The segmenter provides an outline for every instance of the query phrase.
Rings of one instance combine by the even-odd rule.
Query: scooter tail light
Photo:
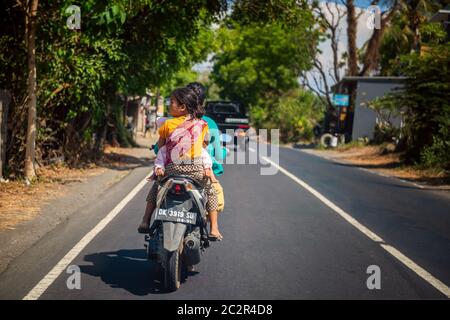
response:
[[[179,194],[181,194],[183,192],[183,188],[182,185],[179,184],[175,184],[173,188],[174,193]]]

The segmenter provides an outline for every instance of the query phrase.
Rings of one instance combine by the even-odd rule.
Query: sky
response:
[[[372,0],[355,0],[355,6],[357,6],[361,8],[366,8],[371,5]],[[340,0],[332,1],[334,0],[330,0],[328,1],[320,1],[323,2],[333,2],[341,4],[342,2]]]

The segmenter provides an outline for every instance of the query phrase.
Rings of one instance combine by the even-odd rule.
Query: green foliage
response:
[[[215,21],[219,13],[226,10],[226,2],[222,0],[191,0],[178,3],[147,0],[132,1],[124,0],[88,0],[74,3],[68,0],[54,0],[39,2],[36,40],[38,119],[37,155],[40,162],[55,156],[65,155],[67,159],[82,160],[99,150],[103,138],[116,139],[124,145],[132,145],[133,141],[123,125],[123,101],[117,97],[143,95],[147,88],[155,88],[177,80],[178,75],[189,69],[192,64],[204,60],[212,48],[213,33],[209,30],[211,22]],[[12,172],[19,172],[23,164],[26,125],[26,92],[27,62],[24,29],[25,14],[14,0],[5,0],[6,13],[0,17],[0,47],[0,88],[9,90],[13,97],[9,118],[8,145],[7,158]],[[73,3],[81,7],[81,31],[70,31],[66,25],[68,15],[64,10]]]
[[[399,68],[404,75],[408,76],[404,89],[394,93],[382,99],[388,103],[395,105],[400,109],[405,109],[405,126],[403,130],[404,143],[407,159],[412,162],[421,163],[427,165],[438,165],[443,168],[450,168],[449,154],[450,128],[450,43],[435,46],[430,53],[422,55],[412,54],[401,57]]]
[[[261,26],[257,24],[242,26],[235,24],[230,28],[224,25],[218,32],[218,36],[221,42],[222,51],[215,56],[215,64],[212,74],[212,78],[219,87],[222,98],[238,100],[248,106],[261,104],[268,97],[264,95],[278,95],[298,86],[297,79],[302,71],[310,68],[311,58],[307,49],[310,41],[315,41],[314,35],[304,28],[287,29],[276,23]]]
[[[215,62],[211,76],[213,91],[218,89],[220,98],[239,101],[245,105],[249,111],[252,124],[257,128],[279,128],[281,132],[281,138],[283,142],[312,138],[313,123],[322,115],[322,108],[313,95],[299,89],[298,77],[306,70],[311,68],[311,57],[309,48],[318,41],[319,32],[313,28],[314,18],[310,10],[306,10],[299,6],[295,6],[289,1],[258,2],[246,1],[236,1],[231,19],[225,21],[217,31],[218,45],[220,49],[213,58]]]
[[[420,28],[420,34],[421,32],[423,42],[429,44],[437,44],[441,43],[445,41],[447,37],[447,34],[441,23],[424,23]]]
[[[235,0],[233,3],[232,12],[231,16],[233,20],[238,22],[244,26],[255,23],[263,25],[268,23],[279,22],[285,26],[294,27],[311,22],[310,16],[305,16],[305,14],[310,8],[308,1],[300,0],[277,0],[265,1],[243,0]]]
[[[199,74],[191,69],[190,68],[186,68],[179,71],[173,76],[172,76],[170,80],[165,82],[163,86],[161,86],[160,91],[161,95],[168,97],[172,91],[176,88],[186,85],[188,83],[193,82],[198,80]]]
[[[289,91],[281,96],[275,96],[267,100],[267,105],[271,105],[271,109],[261,105],[252,107],[250,111],[252,116],[252,120],[255,126],[259,128],[274,129],[280,129],[280,140],[285,143],[290,142],[296,142],[300,140],[310,141],[313,137],[313,127],[322,120],[325,108],[322,102],[311,92],[300,89],[294,89]]]
[[[397,141],[400,137],[400,129],[395,126],[392,120],[396,118],[401,116],[401,110],[394,101],[387,99],[377,98],[369,103],[368,107],[372,109],[377,115],[378,120],[376,126],[375,125],[374,137],[372,142],[376,144],[381,144],[385,142],[392,142]]]
[[[450,140],[445,140],[441,137],[436,137],[436,135],[433,139],[433,144],[425,146],[423,150],[420,155],[420,163],[422,167],[429,168],[449,168],[450,160]]]
[[[400,75],[399,71],[396,67],[400,61],[400,57],[409,53],[414,50],[418,50],[420,45],[424,43],[428,45],[440,43],[444,41],[446,37],[446,33],[441,24],[428,22],[429,18],[436,12],[448,4],[448,0],[441,1],[425,0],[419,0],[417,1],[400,1],[400,7],[396,11],[390,24],[383,36],[379,53],[380,55],[380,67],[382,75]]]
[[[399,59],[400,55],[408,54],[411,50],[411,43],[412,43],[414,34],[409,28],[409,17],[401,12],[400,11],[395,14],[390,27],[386,31],[383,37],[380,48],[380,64],[381,74],[386,75],[397,75],[394,69]]]
[[[294,89],[281,96],[274,104],[274,109],[270,111],[270,115],[267,119],[269,120],[264,127],[271,128],[280,128],[280,137],[283,142],[296,142],[300,140],[311,141],[314,135],[313,130],[314,126],[322,120],[325,111],[325,107],[317,97],[313,93],[299,89]]]

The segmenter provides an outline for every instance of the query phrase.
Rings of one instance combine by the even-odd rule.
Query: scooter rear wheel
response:
[[[179,249],[173,252],[167,252],[167,256],[165,272],[165,286],[166,290],[170,292],[175,291],[179,288],[181,284],[182,270],[182,261],[181,257],[182,251],[182,247],[183,243],[181,241]]]

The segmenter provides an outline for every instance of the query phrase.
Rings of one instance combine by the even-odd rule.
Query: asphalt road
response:
[[[39,299],[276,299],[445,299],[445,295],[356,228],[291,178],[280,172],[275,175],[265,176],[260,174],[261,164],[253,165],[225,165],[225,175],[220,179],[225,191],[225,210],[219,218],[224,241],[215,243],[206,251],[200,264],[176,292],[166,293],[162,290],[161,277],[155,265],[145,259],[143,236],[135,232],[145,206],[145,197],[151,185],[146,185],[120,212],[69,264],[79,266],[81,271],[81,290],[69,290],[66,284],[69,274],[62,272]],[[339,164],[292,149],[280,149],[280,166],[309,185],[373,232],[446,285],[450,287],[450,200],[448,196],[435,191],[421,190],[410,184],[366,172],[351,166]],[[149,168],[138,168],[94,202],[60,225],[14,261],[0,277],[0,299],[22,299],[61,259],[71,249],[139,183],[148,172]],[[381,290],[369,290],[366,283],[369,276],[366,271],[370,265],[379,265],[381,272]]]

